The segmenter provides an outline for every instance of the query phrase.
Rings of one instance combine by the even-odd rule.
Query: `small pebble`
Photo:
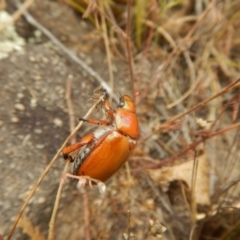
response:
[[[42,57],[42,61],[47,64],[48,62],[49,64],[49,59],[45,57]]]
[[[38,144],[37,143],[36,148],[41,149],[42,149],[46,146],[43,144]]]
[[[15,167],[15,164],[13,163],[11,164],[9,164],[9,168],[12,169],[16,168]]]
[[[34,32],[34,36],[38,39],[40,39],[42,36],[42,32],[39,30],[35,30]]]
[[[63,123],[63,121],[61,119],[57,118],[56,117],[53,121],[54,125],[57,127],[62,127]]]
[[[37,134],[41,134],[42,133],[42,129],[36,129],[33,131]]]
[[[65,90],[64,88],[60,88],[58,91],[59,94],[62,95],[64,94]]]
[[[36,60],[34,56],[30,56],[29,59],[31,62],[35,62]]]
[[[85,62],[88,64],[86,65],[91,65],[93,62],[91,58],[89,57],[88,56],[85,60]]]
[[[23,138],[24,140],[24,135],[17,135],[18,138],[22,140]]]
[[[42,204],[45,203],[46,200],[45,197],[40,197],[39,199],[38,197],[38,201],[37,199],[38,204]]]
[[[146,202],[146,206],[150,209],[154,209],[154,200],[152,199],[146,199],[145,204]]]
[[[11,154],[11,150],[10,149],[6,149],[2,152],[7,155],[10,154]]]
[[[30,102],[30,106],[33,108],[35,108],[37,105],[37,100],[38,99],[32,98]]]
[[[32,77],[35,81],[38,81],[42,79],[42,76],[38,75],[36,75]]]
[[[72,80],[74,77],[72,74],[69,74],[68,77],[68,79]]]
[[[17,98],[22,99],[24,96],[24,94],[22,93],[18,93],[17,96]]]
[[[59,63],[59,59],[58,58],[54,58],[52,62],[52,65],[57,65]]]
[[[26,110],[25,109],[25,106],[23,104],[19,103],[17,103],[16,105],[15,103],[15,107],[14,105],[15,109],[22,111]]]
[[[11,117],[11,122],[14,123],[18,123],[19,122],[19,118],[15,116]]]

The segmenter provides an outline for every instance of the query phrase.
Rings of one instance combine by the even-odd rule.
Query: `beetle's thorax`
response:
[[[122,134],[129,136],[134,139],[137,139],[139,135],[139,127],[137,118],[135,113],[129,112],[122,108],[119,108],[116,113],[115,117],[115,121],[116,127]]]

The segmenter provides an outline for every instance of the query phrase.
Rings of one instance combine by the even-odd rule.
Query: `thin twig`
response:
[[[167,105],[167,109],[169,109],[177,105],[185,99],[191,94],[202,79],[201,78],[201,74],[196,80],[196,74],[195,69],[194,67],[191,59],[188,52],[185,50],[184,49],[183,54],[184,56],[189,69],[190,79],[191,85],[189,89],[180,97],[173,102]]]
[[[173,49],[177,47],[177,45],[171,35],[162,27],[157,25],[155,22],[157,22],[156,18],[155,20],[143,19],[142,22],[144,24],[149,27],[150,27],[151,31],[155,30],[163,36],[172,48]]]
[[[120,44],[122,51],[124,54],[125,56],[126,54],[126,47],[124,43],[125,42],[121,40],[123,39],[121,33],[122,32],[116,31],[113,29],[115,28],[110,28],[110,32],[109,35],[111,36],[112,32],[116,32],[118,39],[118,44]],[[117,22],[115,18],[115,15],[113,13],[113,9],[110,7],[113,7],[109,4],[107,4],[105,5],[107,14],[106,15],[108,14],[109,18],[114,25],[112,26],[117,26]]]
[[[193,240],[194,238],[193,239],[194,235],[194,232],[198,226],[196,225],[194,225],[191,229],[190,233],[189,240]]]
[[[85,188],[83,188],[81,194],[82,192],[83,206],[84,225],[85,227],[85,238],[86,240],[90,240],[91,238],[90,230],[89,228],[90,224],[90,220],[89,203],[88,193]],[[68,80],[67,82],[65,99],[66,99],[68,109],[69,119],[70,131],[71,133],[74,129],[75,123],[75,115],[72,101],[71,96],[71,87],[72,83],[71,80]],[[75,135],[72,139],[71,144],[77,142],[76,136]]]
[[[155,133],[165,128],[170,125],[170,124],[175,122],[175,121],[180,119],[186,115],[202,107],[212,100],[226,93],[239,86],[240,86],[240,79],[238,79],[232,83],[228,85],[220,91],[214,95],[204,100],[186,111],[175,116],[171,118],[161,125],[158,129],[153,132],[152,132],[143,138],[137,143],[140,144],[141,144],[149,138]]]
[[[134,100],[135,104],[136,103],[135,98],[135,90],[134,81],[133,66],[133,62],[131,48],[130,43],[131,45],[131,31],[130,33],[131,27],[131,10],[132,2],[133,1],[129,0],[127,6],[127,19],[126,30],[126,34],[128,37],[126,39],[126,43],[127,53],[129,68],[130,74],[130,78],[131,86],[132,96]]]
[[[69,78],[66,83],[66,89],[65,98],[67,106],[69,119],[69,124],[70,132],[72,132],[73,131],[76,124],[75,121],[75,115],[72,102],[71,97],[72,82]],[[74,136],[70,141],[71,144],[74,144],[76,141],[76,136]]]
[[[88,193],[85,188],[82,188],[82,193],[83,205],[82,203],[83,209],[84,224],[85,234],[85,239],[87,240],[91,240],[90,225],[90,217],[89,204],[89,200]]]
[[[121,35],[124,39],[128,38],[128,37],[124,31],[119,27],[115,21],[114,21],[103,11],[102,10],[96,3],[95,6],[95,10],[96,10],[108,20],[116,31],[121,34]],[[85,1],[88,5],[88,1],[86,0]]]
[[[81,194],[82,192],[83,206],[84,225],[85,227],[85,238],[86,240],[90,240],[91,239],[90,228],[89,230],[90,222],[89,201],[88,194],[88,193],[85,188],[83,188]],[[73,131],[75,124],[75,115],[73,106],[71,98],[71,81],[69,80],[66,87],[66,96],[65,96],[67,104],[69,117],[70,131]],[[72,139],[71,144],[72,144],[78,141],[77,140],[75,136]]]
[[[184,154],[190,150],[191,149],[195,149],[198,145],[202,143],[208,139],[209,139],[218,135],[224,134],[223,133],[234,129],[238,127],[240,127],[240,122],[237,123],[233,124],[227,127],[214,132],[210,133],[202,139],[191,144],[187,147],[182,150],[176,154],[157,163],[146,166],[145,167],[145,168],[154,169],[166,164],[170,163],[176,159],[178,157]]]
[[[237,79],[237,80],[230,84],[214,95],[210,97],[196,105],[189,109],[185,112],[178,115],[172,118],[167,121],[169,124],[169,122],[173,122],[179,119],[193,111],[194,111],[205,105],[212,100],[230,91],[238,86],[240,86],[240,79]]]
[[[151,88],[155,87],[155,86],[159,80],[162,73],[169,65],[171,62],[174,56],[175,56],[181,52],[184,48],[184,46],[189,45],[189,41],[191,38],[191,37],[197,29],[200,24],[205,18],[207,14],[213,7],[216,3],[216,0],[213,0],[211,4],[210,4],[199,18],[198,20],[193,26],[188,33],[181,41],[177,47],[173,49],[171,53],[169,53],[165,61],[159,66],[151,80],[148,82],[152,83],[150,84],[142,91],[141,95],[138,99],[138,103],[143,99],[145,98]]]
[[[196,222],[196,191],[195,193],[197,177],[199,163],[199,159],[197,158],[198,154],[197,149],[195,149],[194,157],[193,162],[193,166],[191,182],[191,213],[190,211],[191,217],[191,227],[195,226]]]
[[[106,25],[106,21],[104,16],[105,15],[101,14],[101,18],[103,35],[104,42],[107,55],[108,69],[110,81],[110,86],[113,91],[114,87],[114,78],[113,74],[112,59],[111,53],[109,45],[110,45],[109,42],[108,34]],[[104,2],[105,1],[101,0],[100,3],[103,13],[104,11]],[[111,102],[111,99],[110,100]]]
[[[56,197],[53,210],[49,224],[48,239],[49,240],[54,240],[54,231],[56,219],[57,212],[59,205],[61,195],[64,183],[64,181],[65,180],[61,179],[56,196]],[[67,173],[69,164],[70,163],[69,160],[67,160],[62,174]]]

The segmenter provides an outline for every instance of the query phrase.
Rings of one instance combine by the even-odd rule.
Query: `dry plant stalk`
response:
[[[240,79],[237,79],[237,80],[230,84],[214,95],[196,105],[182,113],[177,115],[177,116],[171,118],[161,125],[158,129],[141,139],[140,138],[139,144],[141,144],[149,138],[155,133],[161,130],[162,131],[170,130],[178,128],[179,124],[177,121],[190,113],[204,106],[211,101],[216,98],[222,95],[227,93],[232,90],[240,86]],[[231,126],[223,131],[227,131],[237,127],[239,125],[237,124],[233,124],[233,126]],[[185,150],[182,151],[185,151],[180,153],[182,154],[184,153],[193,147],[197,146],[201,141],[199,141],[196,145],[194,144],[189,148]],[[177,156],[175,155],[168,159],[170,160],[162,161],[163,162],[161,165],[166,163],[171,160],[169,159],[173,159]],[[221,130],[218,134],[217,133],[213,134],[213,133],[209,135],[209,138],[215,136],[221,133],[222,132]],[[180,154],[176,155],[179,156],[179,155]]]
[[[110,43],[107,30],[106,21],[106,20],[103,14],[101,14],[101,24],[103,33],[103,37],[106,51],[107,56],[108,70],[109,74],[109,78],[110,84],[109,84],[111,89],[114,90],[114,77],[113,73],[112,58],[110,48]],[[100,3],[100,7],[104,13],[104,5],[107,4],[109,4],[104,1],[105,0],[101,0]],[[110,100],[111,102],[111,99]]]

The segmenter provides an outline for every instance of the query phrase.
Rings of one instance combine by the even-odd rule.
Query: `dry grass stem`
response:
[[[110,43],[107,31],[107,28],[105,19],[104,15],[101,15],[101,23],[103,33],[103,37],[106,51],[108,67],[109,77],[110,84],[109,84],[112,90],[113,92],[114,90],[114,78],[113,74],[112,59],[110,48]],[[101,5],[102,12],[104,12],[104,8],[105,2],[102,0],[100,2],[100,7]],[[111,99],[110,100],[111,102]]]

